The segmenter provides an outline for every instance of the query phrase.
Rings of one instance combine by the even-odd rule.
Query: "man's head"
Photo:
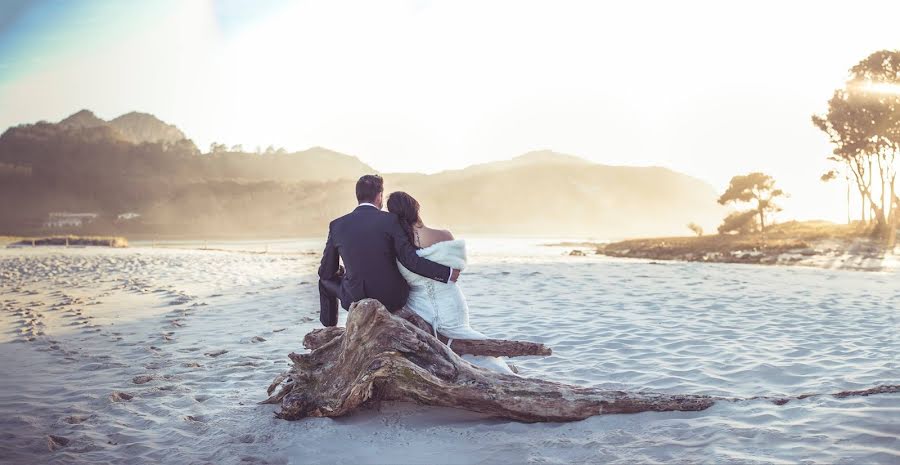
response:
[[[377,175],[365,175],[358,179],[356,186],[356,196],[359,203],[370,203],[381,209],[383,205],[383,179]]]

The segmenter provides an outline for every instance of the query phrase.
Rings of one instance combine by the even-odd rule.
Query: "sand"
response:
[[[198,243],[184,243],[161,249],[138,243],[130,249],[54,248],[0,249],[0,462],[9,463],[585,463],[715,462],[720,463],[899,463],[900,455],[900,394],[841,399],[816,397],[779,406],[757,401],[718,405],[704,412],[610,415],[567,424],[526,424],[490,419],[462,411],[392,403],[345,418],[287,422],[273,418],[274,406],[257,405],[271,379],[286,368],[288,352],[301,350],[302,335],[318,325],[315,278],[317,240],[274,243],[205,244],[210,250],[192,250]],[[738,396],[832,392],[900,382],[898,326],[900,279],[896,272],[856,272],[795,267],[663,262],[565,256],[563,250],[536,246],[539,242],[472,240],[470,247],[472,265],[460,282],[469,299],[473,326],[492,337],[535,340],[552,346],[554,356],[516,360],[522,375],[609,388]]]

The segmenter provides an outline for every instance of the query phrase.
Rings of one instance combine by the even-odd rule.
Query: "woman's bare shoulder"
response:
[[[443,230],[431,228],[426,228],[426,239],[422,242],[426,242],[428,244],[422,244],[425,246],[429,246],[438,243],[447,241],[454,240],[452,233],[448,230]]]
[[[438,237],[439,237],[440,241],[447,241],[454,240],[454,237],[452,233],[448,230],[435,230]]]

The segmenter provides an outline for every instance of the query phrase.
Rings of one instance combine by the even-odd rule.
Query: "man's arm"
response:
[[[406,268],[415,273],[427,278],[446,283],[459,274],[458,270],[454,270],[448,267],[418,256],[415,248],[411,243],[408,236],[400,224],[398,219],[395,215],[391,215],[390,229],[389,233],[392,239],[396,255],[398,259]]]
[[[339,269],[339,254],[337,248],[334,244],[331,225],[329,225],[329,232],[318,273],[319,277],[324,280],[333,278]]]

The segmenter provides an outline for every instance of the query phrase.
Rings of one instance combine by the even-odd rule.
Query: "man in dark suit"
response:
[[[356,194],[359,205],[350,213],[331,222],[327,241],[319,270],[320,320],[324,326],[336,326],[338,319],[338,299],[344,309],[349,309],[350,304],[365,298],[376,298],[390,311],[397,311],[405,305],[409,294],[408,284],[398,271],[397,260],[414,273],[442,282],[456,281],[459,271],[417,256],[415,248],[395,215],[381,210],[383,199],[383,179],[376,175],[365,175],[356,183]],[[343,259],[344,269],[339,266],[339,259]]]

